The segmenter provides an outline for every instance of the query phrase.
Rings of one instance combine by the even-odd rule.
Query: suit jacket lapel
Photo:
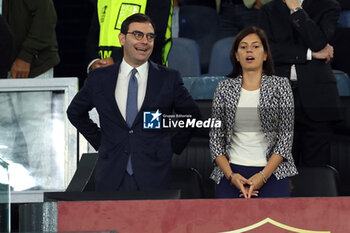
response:
[[[104,83],[104,88],[106,91],[105,93],[107,97],[107,101],[109,101],[109,103],[114,109],[116,113],[116,117],[119,118],[120,122],[124,122],[125,126],[128,127],[127,124],[120,111],[118,105],[116,101],[115,92],[117,82],[119,73],[120,63],[116,63],[113,68],[113,72],[110,73],[109,82]]]

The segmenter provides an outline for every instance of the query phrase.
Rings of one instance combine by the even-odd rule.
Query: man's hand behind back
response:
[[[113,58],[109,57],[109,58],[100,59],[95,61],[90,67],[90,71],[91,70],[98,68],[104,67],[114,64],[114,62]]]

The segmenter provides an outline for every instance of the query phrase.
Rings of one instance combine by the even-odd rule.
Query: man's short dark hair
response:
[[[129,25],[132,23],[136,22],[141,23],[147,22],[151,23],[152,26],[155,32],[155,26],[152,20],[149,16],[148,16],[144,14],[138,13],[130,16],[124,20],[121,26],[121,32],[122,34],[126,34],[127,33],[129,29]]]

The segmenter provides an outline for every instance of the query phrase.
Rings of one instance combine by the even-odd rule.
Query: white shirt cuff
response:
[[[89,73],[91,65],[96,61],[101,59],[97,58],[93,60],[88,64],[87,69],[87,73]]]
[[[306,56],[307,60],[312,60],[312,52],[308,47],[307,54],[307,58]]]

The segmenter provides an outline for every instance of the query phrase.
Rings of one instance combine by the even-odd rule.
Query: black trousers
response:
[[[309,118],[305,112],[305,110],[301,103],[300,97],[298,93],[298,88],[294,86],[293,91],[295,106],[295,127],[294,132],[293,151],[292,151],[296,166],[324,166],[330,163],[330,145],[334,131],[334,127],[336,122],[332,121],[316,121]]]
[[[118,188],[117,191],[127,191],[125,192],[131,191],[135,191],[140,190],[139,186],[138,186],[136,181],[133,175],[130,175],[126,172],[125,171],[121,184]]]

